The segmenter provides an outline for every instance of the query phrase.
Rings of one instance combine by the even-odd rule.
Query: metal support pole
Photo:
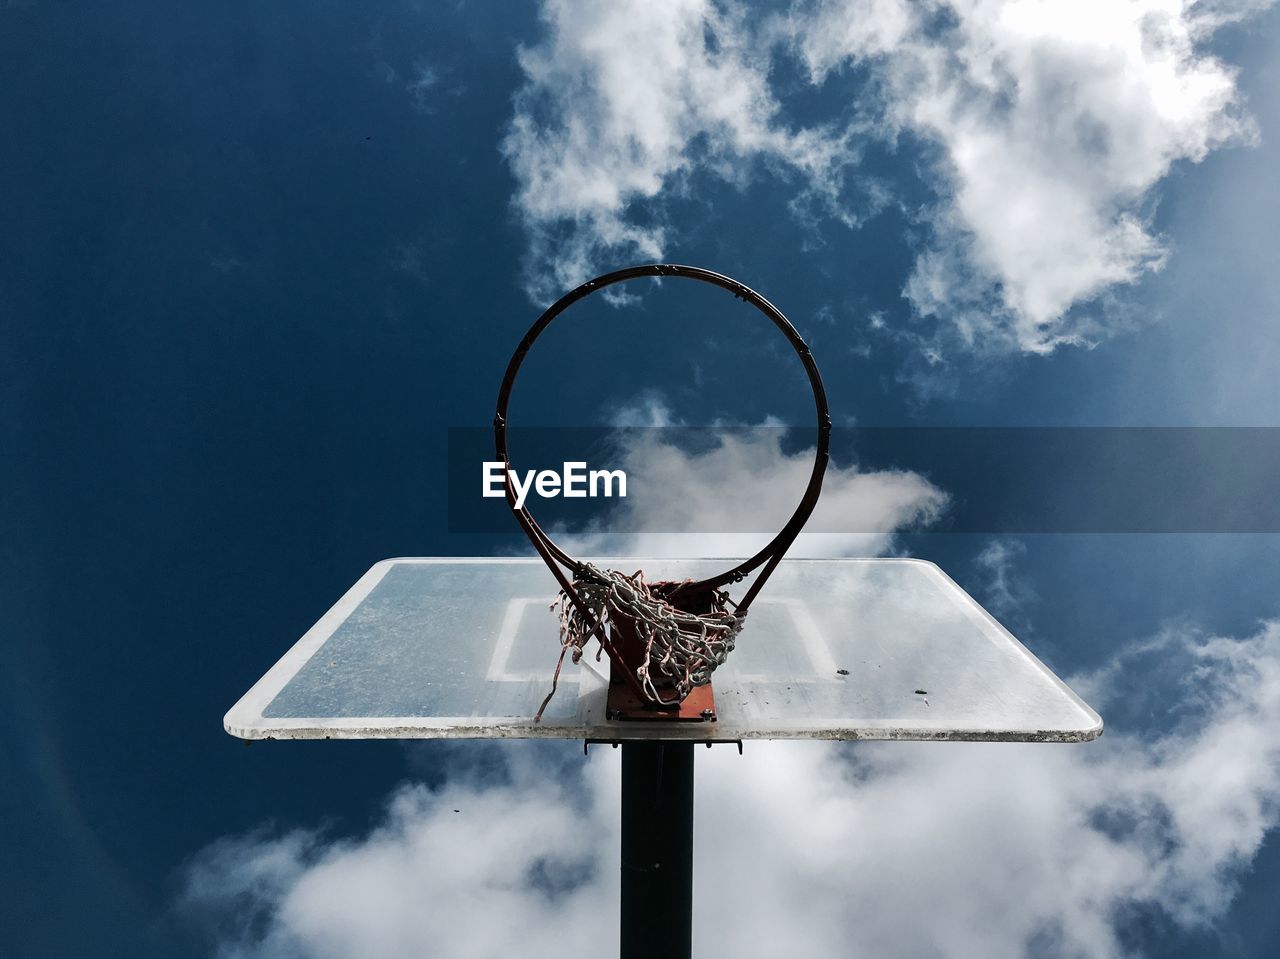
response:
[[[622,744],[622,840],[620,959],[688,959],[691,955],[693,864],[693,742],[649,741]]]

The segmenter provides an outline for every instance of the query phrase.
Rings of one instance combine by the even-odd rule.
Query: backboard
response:
[[[745,739],[1085,741],[1101,735],[1101,718],[933,563],[913,559],[786,560],[752,608],[736,650],[713,675],[718,721],[686,724],[610,721],[604,716],[609,661],[588,655],[577,665],[566,662],[558,690],[539,723],[532,719],[547,692],[559,645],[557,619],[548,609],[557,592],[555,582],[537,558],[402,558],[379,562],[225,715],[228,733],[246,739],[391,738],[508,738],[740,740]],[[726,567],[726,560],[603,560],[592,562],[624,569],[644,568],[652,579],[702,578]]]

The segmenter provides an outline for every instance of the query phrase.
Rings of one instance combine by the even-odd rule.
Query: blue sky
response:
[[[447,428],[486,425],[508,353],[547,299],[594,272],[652,258],[694,263],[737,276],[780,304],[815,348],[839,423],[879,426],[1280,426],[1276,347],[1280,24],[1269,2],[1041,4],[864,2],[658,5],[337,3],[63,4],[33,0],[0,7],[0,549],[3,610],[0,954],[362,956],[572,949],[612,924],[616,760],[544,746],[458,748],[341,743],[240,746],[219,728],[225,708],[372,563],[386,557],[520,550],[519,538],[449,534],[445,506]],[[1280,542],[1271,534],[989,536],[898,531],[928,496],[844,463],[827,490],[832,502],[865,504],[884,524],[875,540],[809,542],[812,551],[904,551],[936,560],[1100,707],[1109,733],[1080,750],[764,747],[702,763],[699,808],[735,811],[699,822],[704,951],[747,956],[781,929],[801,930],[812,950],[937,955],[1272,955],[1276,942]],[[727,324],[703,330],[673,356],[660,293],[636,304],[598,307],[531,361],[521,415],[550,426],[602,422],[629,410],[681,421],[804,422],[804,385],[781,376],[777,341]],[[549,861],[585,878],[554,897],[492,892],[511,871]],[[787,456],[764,450],[760,478],[786,480]],[[492,836],[525,837],[532,821],[547,827],[514,855]],[[469,885],[445,882],[464,851],[475,862]]]

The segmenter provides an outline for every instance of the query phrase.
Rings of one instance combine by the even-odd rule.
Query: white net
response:
[[[652,701],[669,705],[682,701],[693,687],[708,684],[713,671],[726,660],[742,627],[742,617],[726,610],[727,594],[714,590],[713,610],[705,613],[686,613],[653,592],[642,571],[629,575],[616,570],[603,570],[590,564],[582,564],[574,579],[574,587],[594,618],[603,625],[621,620],[628,622],[644,645],[644,658],[634,672]],[[563,592],[554,607],[559,606],[561,640],[566,648],[572,648],[575,663],[592,633],[589,624]],[[658,686],[671,687],[666,699],[658,691]]]
[[[746,615],[728,611],[729,597],[721,590],[712,591],[712,610],[700,614],[682,611],[654,592],[641,570],[630,575],[582,563],[574,575],[573,588],[593,619],[589,620],[563,590],[551,608],[559,611],[562,648],[553,683],[553,694],[565,653],[570,651],[573,663],[579,662],[588,641],[594,634],[592,620],[606,628],[612,623],[632,628],[643,647],[643,655],[634,673],[649,701],[670,707],[683,701],[693,687],[708,684],[714,670],[728,658]]]

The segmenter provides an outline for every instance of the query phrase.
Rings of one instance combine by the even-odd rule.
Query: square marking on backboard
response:
[[[792,628],[780,630],[777,638],[793,643],[797,641],[812,670],[811,674],[790,674],[788,681],[798,683],[821,683],[837,681],[837,664],[830,648],[803,602],[791,597],[772,598],[760,597],[753,606],[754,620],[766,619],[770,612],[784,612]],[[546,597],[512,597],[507,602],[486,674],[487,681],[502,683],[524,683],[532,681],[548,681],[554,669],[554,659],[549,659],[547,667],[529,671],[512,667],[512,659],[517,639],[530,607],[537,607],[536,613],[552,618],[549,608],[552,604]],[[607,681],[608,662],[596,663],[595,650],[591,649],[583,655],[579,665],[589,669]],[[763,672],[746,672],[734,670],[738,682],[776,682],[778,676]],[[562,670],[559,682],[577,684],[580,680],[579,672],[570,661]],[[552,646],[548,656],[559,655]]]

